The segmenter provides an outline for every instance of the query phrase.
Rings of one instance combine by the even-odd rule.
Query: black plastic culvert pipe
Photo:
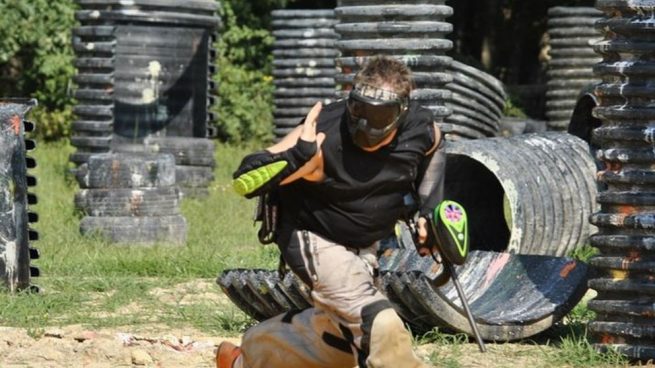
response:
[[[79,120],[74,123],[73,143],[78,149],[70,158],[75,164],[83,164],[92,154],[108,152],[118,145],[141,142],[145,136],[155,133],[161,135],[205,138],[209,132],[207,124],[214,117],[207,109],[212,103],[214,93],[210,76],[215,67],[212,45],[220,20],[216,15],[218,3],[208,0],[178,1],[150,0],[76,0],[81,9],[76,12],[76,18],[82,25],[74,30],[73,44],[77,57],[75,64],[78,69],[76,98],[79,102],[75,109]]]
[[[463,204],[469,213],[473,249],[497,251],[508,251],[513,253],[564,256],[577,247],[585,244],[592,228],[587,221],[589,215],[593,212],[596,187],[593,176],[595,166],[586,142],[568,133],[552,133],[530,134],[508,138],[497,138],[449,143],[445,196]]]
[[[38,214],[29,211],[29,205],[36,204],[37,197],[28,191],[29,187],[36,186],[36,179],[28,174],[28,169],[35,167],[35,162],[33,158],[26,156],[26,152],[35,148],[35,142],[25,139],[25,133],[33,130],[34,124],[25,120],[25,116],[32,107],[36,105],[36,100],[18,99],[1,99],[0,104],[0,282],[10,291],[32,288],[38,289],[31,284],[31,278],[39,276],[39,268],[30,265],[31,260],[39,257],[38,251],[30,246],[31,241],[38,239],[38,233],[31,229],[29,224],[38,221]]]
[[[596,7],[604,12],[604,16],[597,24],[597,28],[604,32],[604,40],[594,46],[604,59],[593,69],[602,81],[593,91],[598,100],[598,106],[593,109],[593,114],[602,124],[591,133],[598,146],[597,157],[602,164],[597,174],[598,180],[607,187],[597,196],[602,208],[591,217],[591,221],[600,230],[591,237],[591,244],[600,250],[600,254],[589,261],[598,274],[589,281],[589,287],[597,291],[597,296],[587,304],[597,317],[588,326],[597,349],[603,351],[611,350],[624,354],[632,360],[655,360],[655,293],[652,288],[655,277],[655,203],[654,199],[655,187],[655,154],[653,154],[655,110],[653,106],[655,67],[653,60],[655,26],[653,2],[642,0],[596,0]]]

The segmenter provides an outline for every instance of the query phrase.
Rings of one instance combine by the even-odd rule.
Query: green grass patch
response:
[[[85,323],[95,326],[111,326],[157,322],[172,324],[190,324],[207,330],[234,332],[252,323],[248,317],[234,307],[201,302],[196,305],[174,306],[160,301],[150,292],[163,287],[172,287],[190,280],[211,279],[212,293],[222,294],[213,280],[226,268],[273,268],[277,266],[278,252],[274,246],[263,247],[258,242],[252,220],[255,204],[236,195],[231,188],[231,174],[238,163],[236,159],[251,151],[252,147],[240,147],[217,144],[215,180],[209,189],[210,196],[198,199],[186,198],[182,201],[181,210],[188,223],[188,240],[186,246],[157,245],[148,247],[115,245],[100,237],[80,235],[79,223],[83,215],[74,207],[74,195],[79,189],[67,158],[75,150],[66,142],[39,144],[33,154],[39,166],[30,173],[37,177],[38,183],[34,190],[40,202],[29,209],[38,213],[40,220],[34,227],[40,233],[40,240],[32,244],[40,251],[41,257],[32,264],[40,268],[42,276],[32,281],[42,289],[38,294],[23,292],[15,294],[0,293],[0,324],[33,329],[37,331],[39,326]],[[130,305],[138,309],[131,312]]]

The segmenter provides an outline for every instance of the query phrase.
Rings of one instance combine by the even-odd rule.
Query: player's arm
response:
[[[439,128],[434,123],[434,144],[426,153],[424,158],[419,168],[419,174],[417,186],[419,201],[418,238],[420,244],[424,244],[428,237],[426,217],[443,200],[444,194],[444,181],[446,166],[446,157],[445,142]]]
[[[247,155],[242,161],[239,167],[233,174],[233,187],[237,193],[248,198],[255,197],[280,185],[289,183],[302,177],[309,175],[315,171],[316,162],[320,155],[319,147],[324,137],[323,133],[316,134],[316,122],[322,107],[320,101],[309,112],[303,124],[297,127],[276,144],[264,150]]]

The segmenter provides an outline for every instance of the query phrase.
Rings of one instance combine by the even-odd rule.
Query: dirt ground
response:
[[[45,368],[76,367],[102,368],[107,367],[214,367],[213,358],[216,345],[225,339],[236,343],[240,342],[238,338],[225,338],[218,336],[208,336],[198,331],[190,329],[172,331],[164,326],[151,326],[137,331],[132,327],[93,330],[89,330],[79,326],[67,326],[63,327],[47,329],[37,336],[24,329],[0,327],[0,368],[27,367],[41,367]],[[416,351],[424,358],[436,353],[441,366],[468,367],[532,367],[547,366],[539,357],[544,355],[540,351],[544,347],[506,344],[488,346],[489,352],[483,355],[477,351],[477,346],[472,343],[453,346],[421,345]]]
[[[172,329],[162,324],[154,324],[95,329],[78,325],[71,325],[59,327],[49,327],[36,331],[22,328],[0,327],[0,368],[31,367],[47,368],[74,367],[103,368],[108,367],[214,367],[214,356],[216,347],[223,339],[239,344],[240,337],[213,336],[192,328]],[[547,357],[558,352],[551,346],[525,343],[487,344],[487,353],[480,353],[476,344],[459,342],[447,344],[427,344],[418,346],[416,350],[419,355],[432,362],[437,367],[552,367],[554,362]],[[189,304],[211,301],[230,303],[226,296],[219,292],[211,279],[180,284],[170,288],[158,288],[150,291],[162,302]],[[141,309],[138,305],[116,313],[139,313]],[[555,364],[562,367],[567,365]]]

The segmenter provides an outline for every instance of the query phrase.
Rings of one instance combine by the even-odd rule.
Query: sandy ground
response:
[[[91,368],[112,367],[214,367],[213,359],[216,347],[222,340],[228,340],[238,344],[240,338],[225,338],[218,336],[209,336],[193,329],[171,330],[164,326],[153,326],[141,328],[137,331],[132,327],[92,330],[73,325],[60,328],[52,328],[42,331],[36,336],[25,329],[0,327],[0,368],[27,367],[87,367]],[[545,347],[513,344],[488,345],[489,353],[479,353],[475,344],[460,344],[455,346],[422,345],[417,348],[417,353],[426,358],[432,355],[439,366],[467,367],[546,367],[541,350]]]
[[[152,326],[135,331],[133,327],[93,330],[89,330],[81,326],[67,326],[60,328],[48,328],[36,335],[24,329],[0,327],[0,368],[19,367],[131,367],[135,366],[156,367],[214,367],[213,359],[216,346],[225,339],[238,343],[238,339],[210,336],[194,330],[171,330],[165,326]]]
[[[87,367],[91,368],[112,367],[214,367],[214,356],[217,345],[225,340],[238,344],[241,338],[214,336],[193,328],[173,329],[165,325],[154,322],[150,324],[96,329],[78,325],[44,328],[37,331],[22,328],[0,327],[0,368],[31,367],[47,368],[64,367]],[[427,344],[416,347],[418,355],[440,367],[553,367],[553,362],[547,357],[558,353],[552,346],[527,343],[487,344],[488,353],[480,353],[476,344],[459,342],[455,344]],[[191,304],[206,302],[231,303],[217,288],[213,280],[197,280],[176,285],[170,288],[157,288],[149,291],[164,303]],[[130,305],[118,310],[117,314],[132,314],[145,313],[141,305]]]

